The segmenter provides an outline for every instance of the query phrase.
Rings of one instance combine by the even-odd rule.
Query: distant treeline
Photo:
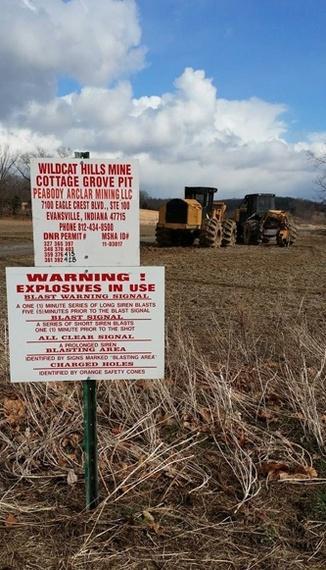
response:
[[[31,207],[30,184],[29,180],[17,174],[9,174],[0,186],[0,215],[31,215]],[[293,215],[304,220],[311,220],[313,217],[326,215],[326,204],[303,199],[287,197],[276,197],[276,208],[288,211]],[[160,206],[167,202],[169,199],[158,198],[154,198],[144,191],[140,191],[140,206],[142,209],[159,210]],[[235,209],[240,206],[242,199],[227,199],[223,201],[227,204],[228,210],[228,215],[232,215]]]
[[[20,175],[10,174],[6,178],[0,185],[0,216],[9,215],[16,215],[20,214],[29,215],[31,211],[30,206],[31,200],[30,187],[30,183]]]
[[[276,197],[276,209],[285,210],[293,215],[302,219],[309,220],[316,215],[326,214],[326,205],[321,203],[309,200],[289,197]],[[144,209],[157,210],[168,201],[168,199],[156,198],[152,198],[147,192],[141,191],[140,194],[140,207]],[[235,209],[239,207],[243,199],[225,199],[224,201],[228,208],[228,214],[231,215]]]
[[[283,210],[287,211],[294,216],[302,219],[309,220],[313,218],[317,214],[326,214],[326,205],[321,203],[309,200],[289,197],[275,197],[275,205],[276,209]],[[230,199],[228,200],[224,200],[228,207],[228,212],[231,214],[235,209],[239,207],[242,201],[241,199]]]
[[[159,210],[160,206],[165,204],[168,200],[169,199],[155,198],[152,197],[145,191],[140,190],[140,208],[142,209],[155,210]]]

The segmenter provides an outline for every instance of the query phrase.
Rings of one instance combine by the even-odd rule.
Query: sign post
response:
[[[83,439],[84,459],[84,471],[85,483],[86,505],[86,509],[92,509],[96,507],[98,503],[98,460],[97,437],[97,416],[96,412],[97,404],[97,390],[96,381],[88,377],[83,384],[83,423],[84,435]],[[90,154],[87,150],[86,152],[74,152],[75,158],[86,159],[90,159]]]
[[[83,401],[84,423],[84,472],[85,480],[86,502],[86,509],[92,509],[96,507],[98,503],[98,461],[97,438],[97,424],[96,415],[97,399],[96,380],[88,378],[87,380],[83,382]]]
[[[99,499],[98,494],[98,460],[97,437],[97,416],[96,412],[97,406],[97,390],[96,381],[88,377],[83,384],[83,423],[84,435],[83,439],[84,459],[84,473],[85,483],[86,505],[86,509],[92,509],[96,507]],[[90,154],[87,150],[86,152],[74,152],[75,158],[86,159],[90,159]]]

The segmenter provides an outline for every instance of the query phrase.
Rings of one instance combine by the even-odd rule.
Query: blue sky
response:
[[[41,147],[54,155],[60,146],[75,150],[89,149],[94,157],[125,157],[139,159],[142,188],[157,196],[181,195],[185,185],[219,186],[222,198],[240,196],[248,192],[276,191],[281,195],[316,197],[316,169],[307,152],[326,156],[326,121],[325,114],[326,76],[326,0],[1,0],[0,37],[0,75],[7,80],[0,82],[0,145],[4,143],[28,153]]]
[[[326,0],[138,0],[144,44],[148,47],[147,67],[132,79],[135,95],[158,94],[169,90],[174,79],[188,66],[204,69],[218,87],[218,96],[233,99],[244,99],[254,96],[273,102],[284,102],[289,108],[288,118],[292,132],[288,134],[296,139],[309,131],[326,130]]]

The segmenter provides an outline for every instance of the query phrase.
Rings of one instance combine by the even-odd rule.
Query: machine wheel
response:
[[[223,247],[235,246],[236,242],[237,232],[237,228],[236,223],[234,220],[230,219],[226,219],[223,223],[223,227],[222,244]]]
[[[172,231],[168,229],[161,227],[156,227],[156,238],[157,244],[161,247],[169,247],[173,245],[174,245],[174,241],[172,233]]]
[[[199,241],[199,245],[202,247],[218,247],[221,245],[222,237],[222,226],[220,222],[214,218],[206,220],[200,234]]]
[[[282,240],[279,235],[277,241],[277,245],[281,247],[288,247],[294,244],[296,240],[297,236],[297,231],[296,227],[292,224],[289,224],[288,227],[289,232],[288,237],[288,239],[284,239]]]
[[[289,224],[289,245],[293,245],[295,242],[297,238],[297,229],[295,225],[293,224]]]
[[[261,241],[260,234],[259,221],[257,220],[249,220],[244,224],[243,231],[243,243],[246,245],[254,244],[256,245],[260,243]]]
[[[184,233],[180,238],[180,245],[183,247],[189,247],[193,245],[195,239],[195,235],[191,232],[184,232]]]

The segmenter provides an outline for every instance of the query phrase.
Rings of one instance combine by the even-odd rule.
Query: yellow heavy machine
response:
[[[297,235],[297,231],[295,225],[291,221],[287,212],[275,209],[275,194],[247,194],[239,208],[235,211],[234,219],[237,225],[237,242],[247,244],[245,245],[262,243],[267,244],[273,243],[281,247],[290,246],[295,242]]]
[[[197,238],[201,247],[207,247],[234,246],[236,242],[236,221],[225,218],[226,206],[223,202],[214,201],[214,195],[217,191],[217,188],[205,187],[185,187],[185,199],[180,199],[176,198],[168,201],[165,205],[160,208],[159,215],[159,219],[156,229],[156,238],[158,245],[163,247],[174,246],[191,246]]]

